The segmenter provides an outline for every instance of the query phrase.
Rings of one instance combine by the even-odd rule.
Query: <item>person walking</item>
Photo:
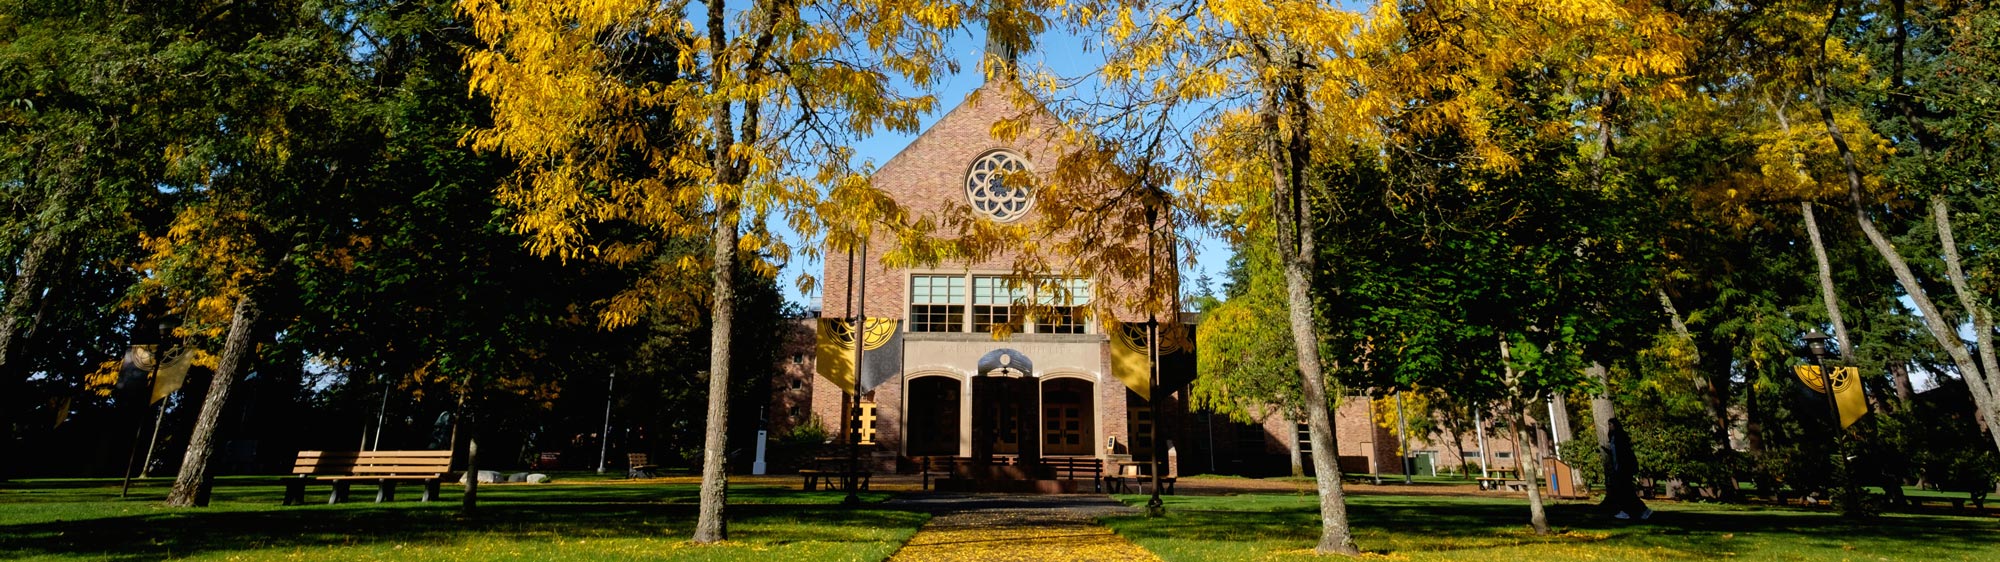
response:
[[[1638,464],[1630,437],[1618,419],[1614,418],[1610,421],[1609,440],[1606,452],[1611,462],[1607,476],[1605,506],[1613,511],[1615,519],[1626,520],[1635,517],[1642,520],[1649,519],[1653,513],[1639,497],[1635,486]]]

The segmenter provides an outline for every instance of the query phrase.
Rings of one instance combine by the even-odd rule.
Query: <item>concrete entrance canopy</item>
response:
[[[986,333],[937,333],[905,332],[905,371],[912,373],[930,370],[950,371],[985,377],[997,363],[998,353],[1011,355],[1012,367],[1023,371],[1023,375],[1039,378],[1051,373],[1085,373],[1097,379],[1104,368],[1103,348],[1106,337],[1100,334],[1014,334],[1006,340],[997,341]]]
[[[1019,378],[1034,372],[1032,362],[1024,355],[1017,351],[1010,349],[996,349],[984,355],[978,362],[978,373],[983,376],[992,376],[1014,378]]]

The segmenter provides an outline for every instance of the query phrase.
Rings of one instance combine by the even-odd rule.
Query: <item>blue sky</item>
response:
[[[1031,69],[1038,68],[1065,78],[1086,76],[1095,71],[1102,62],[1102,55],[1092,50],[1083,38],[1052,29],[1040,37],[1036,50],[1022,54],[1022,64]],[[943,79],[937,91],[938,110],[923,117],[923,128],[927,129],[983,83],[984,79],[978,68],[985,46],[983,31],[976,29],[962,33],[951,42],[949,48],[961,68],[961,73]],[[1194,232],[1183,234],[1196,237],[1196,266],[1183,271],[1183,293],[1200,292],[1194,281],[1204,272],[1217,279],[1213,290],[1219,293],[1222,273],[1231,253],[1226,242]],[[878,166],[892,158],[913,140],[916,135],[888,131],[864,139],[853,147],[859,160]],[[779,281],[788,300],[808,306],[817,304],[820,294],[801,294],[794,281],[802,272],[820,276],[823,265],[820,261],[795,258],[783,271]],[[779,223],[773,225],[782,235],[796,239]]]

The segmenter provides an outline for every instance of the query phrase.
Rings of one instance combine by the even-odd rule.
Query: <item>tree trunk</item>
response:
[[[1591,398],[1591,412],[1593,420],[1593,428],[1602,467],[1602,474],[1608,479],[1613,473],[1614,459],[1611,458],[1610,441],[1611,422],[1615,417],[1615,405],[1612,399],[1608,370],[1600,363],[1593,361],[1586,371],[1600,390]],[[1607,495],[1606,502],[1611,501]]]
[[[1515,461],[1526,486],[1531,518],[1531,525],[1536,535],[1549,535],[1546,510],[1539,486],[1539,472],[1540,456],[1535,454],[1531,444],[1527,455],[1523,455],[1521,449],[1524,443],[1530,443],[1527,428],[1528,411],[1523,406],[1526,400],[1511,364],[1511,355],[1504,334],[1499,339],[1500,350],[1507,387],[1511,393],[1509,418],[1515,438]]]
[[[698,520],[693,540],[701,545],[727,539],[727,528],[724,511],[726,503],[728,473],[726,465],[727,429],[734,306],[733,273],[738,234],[735,219],[735,205],[731,204],[720,209],[713,235],[715,267],[712,276],[712,311],[707,423]]]
[[[1841,158],[1849,186],[1849,198],[1858,224],[1872,247],[1885,259],[1900,285],[1916,306],[1926,328],[1951,359],[1964,378],[1979,412],[1989,418],[2000,412],[1995,409],[1994,388],[1989,384],[1990,372],[1982,370],[1958,335],[1956,327],[1946,322],[1901,254],[1869,217],[1861,195],[1863,181],[1856,159],[1825,99],[1824,84],[1814,83],[1814,94],[1823,123]],[[2000,432],[1988,432],[1996,448],[2000,451]],[[1956,247],[1946,247],[1947,259],[1956,262]],[[1948,222],[1939,225],[1941,237],[1948,238]],[[1990,341],[1990,321],[1986,333],[1976,335],[1984,342]],[[1975,314],[1969,319],[1978,324],[1981,315]],[[1989,345],[1982,356],[1992,356]]]
[[[1612,473],[1613,460],[1609,458],[1610,424],[1615,417],[1615,406],[1612,399],[1608,370],[1599,362],[1593,360],[1585,372],[1597,384],[1599,391],[1591,397],[1591,409],[1594,434],[1604,474],[1607,479]],[[1600,117],[1597,124],[1599,151],[1593,158],[1593,170],[1592,181],[1601,189],[1603,172],[1603,161],[1612,152],[1614,140],[1609,122],[1611,111],[1616,102],[1614,92],[1607,91],[1600,105]],[[1685,336],[1687,330],[1662,289],[1659,294],[1680,335]]]
[[[216,448],[215,439],[234,384],[243,377],[256,352],[256,335],[262,322],[263,311],[252,287],[244,292],[234,309],[222,356],[215,371],[184,455],[182,465],[166,504],[173,507],[205,507],[207,503],[205,489],[208,485],[209,465]]]
[[[1570,421],[1570,416],[1566,398],[1561,393],[1554,393],[1545,401],[1548,406],[1550,419],[1551,453],[1559,457],[1560,444],[1574,439]]]
[[[1693,355],[1692,359],[1694,363],[1699,364],[1701,360],[1699,348],[1689,329],[1677,309],[1671,298],[1664,289],[1656,289],[1656,295],[1669,319],[1671,328],[1675,331],[1676,335],[1687,342]]]
[[[28,323],[22,320],[40,293],[39,289],[47,264],[54,258],[50,254],[55,251],[58,237],[50,228],[39,228],[23,253],[13,282],[7,289],[7,298],[0,312],[0,373],[5,373],[11,383],[26,379],[16,360],[19,344],[23,339],[20,334]]]
[[[25,382],[27,375],[17,362],[26,326],[32,326],[32,322],[24,322],[23,318],[41,293],[40,289],[47,271],[63,251],[63,238],[62,217],[67,213],[71,198],[79,189],[75,181],[58,180],[56,188],[39,207],[40,220],[33,221],[30,241],[22,254],[10,286],[6,290],[6,301],[0,304],[0,377],[5,377],[8,385]]]
[[[1728,375],[1732,362],[1725,357],[1717,365],[1715,371],[1726,375],[1718,378],[1709,376],[1709,370],[1700,351],[1699,346],[1670,297],[1663,289],[1656,289],[1656,295],[1669,319],[1671,327],[1681,339],[1688,344],[1692,362],[1695,366],[1695,389],[1711,419],[1712,424],[1710,430],[1713,450],[1720,451],[1729,449],[1728,432],[1727,391]]]
[[[1440,424],[1439,429],[1450,444],[1456,460],[1451,471],[1460,475],[1466,479],[1470,479],[1470,473],[1464,470],[1468,463],[1462,443],[1464,434],[1463,427],[1459,423],[1463,421],[1453,413],[1445,413],[1444,415],[1445,422]],[[1441,409],[1441,411],[1449,411],[1449,409]]]
[[[1907,365],[1891,362],[1888,367],[1897,398],[1902,408],[1909,408],[1914,395],[1912,380]]]
[[[1800,203],[1811,246],[1816,262],[1818,279],[1822,299],[1838,342],[1841,359],[1844,363],[1852,364],[1855,359],[1854,355],[1855,343],[1850,337],[1843,319],[1831,273],[1830,264],[1816,219],[1812,202],[1806,201]]]
[[[1763,421],[1765,414],[1762,409],[1755,382],[1750,380],[1746,386],[1744,403],[1745,407],[1745,443],[1747,452],[1754,453],[1760,453],[1764,451],[1763,435]]]
[[[1982,385],[1987,402],[1982,407],[1982,414],[1990,419],[2000,411],[2000,363],[1996,363],[1995,353],[1992,348],[1994,327],[1990,309],[1977,304],[1963,269],[1955,240],[1948,204],[1942,196],[1934,194],[1931,198],[1934,220],[1947,270],[1947,276],[1959,300],[1967,319],[1971,321],[1981,369],[1980,377],[1966,377],[1967,386]],[[1995,435],[1996,446],[2000,446],[2000,435]]]
[[[462,497],[461,508],[463,514],[470,515],[476,513],[478,489],[480,484],[478,456],[479,449],[478,442],[477,414],[467,407],[462,413],[461,425],[467,438],[465,464],[465,485]]]
[[[695,544],[711,544],[728,539],[725,510],[727,499],[727,429],[733,336],[734,292],[733,280],[738,240],[738,204],[729,192],[738,186],[737,164],[731,150],[735,143],[730,103],[723,101],[714,106],[711,116],[711,133],[715,135],[711,167],[715,205],[711,237],[712,250],[711,299],[711,339],[707,419],[703,448],[703,462],[697,521],[692,540]],[[728,52],[726,10],[723,2],[708,2],[707,23],[710,45],[710,92],[719,95],[727,85],[723,77],[731,68]],[[755,113],[745,114],[745,134],[755,130]],[[847,432],[844,415],[842,433]]]
[[[1295,418],[1287,417],[1286,421],[1287,437],[1286,441],[1290,459],[1290,474],[1294,477],[1303,477],[1304,473],[1301,450]]]
[[[1728,435],[1730,421],[1729,402],[1733,391],[1730,389],[1734,349],[1724,348],[1720,354],[1707,355],[1712,364],[1704,365],[1699,369],[1697,390],[1710,419],[1709,429],[1711,450],[1718,452],[1730,450],[1731,446]]]
[[[41,293],[42,278],[56,250],[59,237],[51,228],[39,228],[23,253],[13,281],[6,291],[6,301],[0,304],[0,395],[22,396],[27,394],[28,373],[18,357],[23,346],[25,326],[32,326],[34,322],[23,320],[27,312]],[[14,423],[0,422],[0,456],[10,456],[15,444]],[[0,480],[4,480],[12,467],[0,466]],[[13,407],[12,403],[0,407]]]
[[[1302,79],[1293,73],[1265,92],[1263,116],[1270,134],[1267,141],[1274,172],[1274,210],[1278,216],[1280,247],[1288,294],[1288,318],[1300,372],[1322,520],[1322,531],[1316,549],[1318,553],[1359,554],[1349,524],[1338,460],[1338,450],[1319,350],[1319,335],[1314,318],[1311,284],[1317,249],[1309,222],[1311,204],[1306,195],[1304,170],[1311,155],[1306,136],[1307,118]],[[1279,128],[1281,96],[1291,127]],[[1289,51],[1282,55],[1289,69],[1298,70]],[[1279,133],[1282,129],[1292,131],[1288,139]]]
[[[1830,265],[1817,221],[1814,206],[1811,201],[1802,201],[1800,205],[1811,248],[1815,258],[1822,299],[1827,310],[1830,323],[1835,332],[1834,337],[1839,344],[1842,361],[1850,364],[1854,362],[1853,350],[1855,346],[1849,337],[1838,303],[1837,294],[1832,280]],[[1811,179],[1805,170],[1803,153],[1795,151],[1790,155],[1795,174],[1803,181]],[[1783,105],[1774,105],[1773,109],[1783,133],[1789,138],[1791,127]]]
[[[1720,447],[1726,448],[1726,410],[1723,397],[1725,393],[1717,389],[1714,380],[1706,374],[1706,365],[1698,344],[1670,297],[1663,289],[1656,289],[1656,295],[1670,321],[1670,325],[1675,332],[1689,347],[1690,358],[1696,372],[1694,379],[1697,396],[1701,398],[1704,405],[1718,429],[1714,431],[1722,434],[1724,438]],[[1722,370],[1726,373],[1729,362],[1724,361]]]

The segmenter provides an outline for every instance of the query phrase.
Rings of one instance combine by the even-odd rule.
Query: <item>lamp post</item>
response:
[[[853,359],[853,395],[845,421],[848,444],[848,459],[843,480],[846,493],[841,505],[849,507],[859,507],[862,502],[858,495],[859,458],[861,430],[859,417],[863,372],[863,353],[866,336],[866,295],[867,263],[863,261],[858,269],[856,284],[862,289],[856,292],[851,330],[854,338]],[[858,257],[850,257],[849,264],[852,268],[855,260],[868,260],[868,246],[865,234],[860,244]]]
[[[1399,423],[1398,432],[1398,443],[1399,455],[1402,461],[1402,468],[1404,484],[1408,485],[1412,484],[1412,473],[1414,468],[1411,454],[1407,447],[1407,421],[1405,417],[1404,398],[1400,391],[1396,393],[1397,418]]]
[[[1821,388],[1828,410],[1831,421],[1837,429],[1840,417],[1837,404],[1834,394],[1832,374],[1828,371],[1824,364],[1825,358],[1828,354],[1826,343],[1830,337],[1816,329],[1812,329],[1801,338],[1806,342],[1809,357],[1820,379]]]
[[[1844,455],[1841,437],[1841,418],[1835,393],[1833,374],[1825,367],[1825,359],[1828,354],[1826,342],[1832,338],[1816,329],[1812,329],[1801,338],[1807,345],[1808,356],[1817,373],[1829,416],[1829,434],[1833,440],[1833,475],[1847,490],[1842,502],[1842,509],[1850,514],[1857,513],[1852,504],[1859,492],[1845,473]],[[1828,490],[1831,496],[1832,485]]]
[[[607,394],[603,428],[600,438],[600,459],[596,471],[599,475],[605,473],[607,469],[608,445],[613,402],[615,398],[615,370],[609,370],[607,380]]]
[[[1151,480],[1151,495],[1146,504],[1146,514],[1150,517],[1162,517],[1165,512],[1163,500],[1160,495],[1162,480],[1161,456],[1166,450],[1162,447],[1165,415],[1160,387],[1161,359],[1160,325],[1157,312],[1148,312],[1148,395],[1147,400],[1151,413],[1152,431],[1148,466]],[[1149,229],[1147,236],[1147,259],[1148,287],[1157,290],[1158,263],[1155,258],[1159,225],[1158,198],[1148,201],[1146,216]]]
[[[1151,495],[1146,505],[1146,512],[1149,517],[1159,517],[1164,515],[1164,504],[1160,494],[1162,466],[1159,459],[1165,450],[1161,447],[1164,408],[1161,407],[1159,381],[1160,364],[1159,341],[1159,325],[1157,317],[1149,314],[1148,328],[1149,332],[1148,352],[1150,361],[1149,384],[1149,406],[1151,410],[1152,432],[1149,457],[1149,468],[1151,483]]]

